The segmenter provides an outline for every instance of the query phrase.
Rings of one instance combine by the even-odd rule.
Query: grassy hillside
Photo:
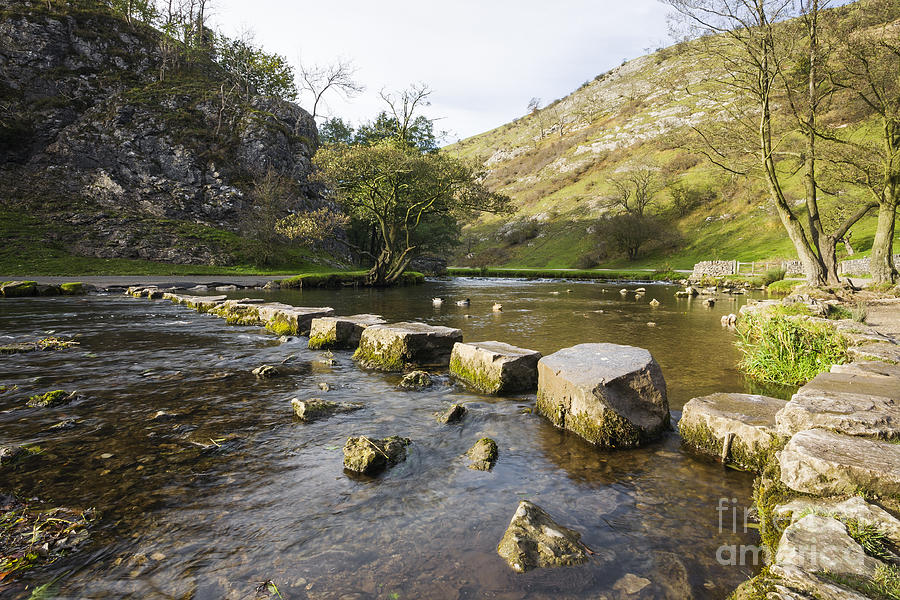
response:
[[[606,267],[690,268],[697,261],[715,259],[760,260],[796,257],[760,180],[729,175],[690,149],[697,146],[692,129],[727,117],[727,107],[707,101],[699,92],[724,75],[717,64],[698,64],[689,41],[625,63],[584,83],[579,89],[535,112],[500,127],[449,146],[446,151],[471,158],[486,166],[488,186],[511,196],[519,212],[511,217],[486,216],[466,227],[464,242],[453,261],[457,265],[525,267],[584,267],[594,263]],[[609,180],[640,165],[650,166],[660,183],[676,184],[696,195],[697,204],[687,211],[676,210],[670,190],[661,184],[650,210],[662,219],[666,230],[633,261],[602,252],[605,240],[597,232],[596,221],[609,211],[608,200],[615,191]],[[875,234],[875,211],[851,230],[856,257],[866,255]],[[866,115],[842,114],[839,102],[826,118],[854,129],[867,128]],[[824,213],[847,200],[864,196],[864,191],[845,186],[839,194],[822,198]],[[787,197],[799,200],[804,196],[799,174],[787,179]]]

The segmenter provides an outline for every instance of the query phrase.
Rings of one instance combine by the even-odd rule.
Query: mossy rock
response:
[[[294,398],[291,401],[295,416],[300,420],[306,422],[310,422],[341,413],[352,412],[363,408],[365,404],[359,403],[342,403],[327,401],[318,398],[314,398],[304,401]]]
[[[80,282],[69,282],[60,284],[60,288],[64,296],[65,295],[83,295],[87,293],[87,288],[85,284]]]
[[[313,350],[330,349],[334,348],[336,345],[336,336],[332,335],[312,335],[308,341],[308,348]]]
[[[65,405],[75,400],[77,396],[76,392],[69,393],[64,390],[56,390],[45,393],[31,396],[26,402],[27,406],[34,407],[48,408]]]
[[[8,298],[19,297],[29,297],[38,295],[38,284],[34,281],[10,281],[0,284],[0,295]]]
[[[294,335],[299,335],[297,329],[288,319],[281,315],[276,315],[276,317],[266,323],[265,328],[270,331],[279,336]]]
[[[406,448],[412,443],[410,439],[394,436],[381,439],[374,439],[363,436],[349,438],[343,449],[344,456],[343,465],[346,470],[367,475],[375,475],[406,459]]]
[[[498,458],[498,447],[496,443],[493,439],[485,437],[479,440],[466,454],[472,461],[469,467],[470,469],[486,471],[492,469]]]
[[[402,379],[399,385],[400,388],[406,390],[419,390],[431,387],[433,383],[430,376],[426,371],[417,370],[406,374]]]
[[[460,422],[466,415],[468,413],[468,409],[464,405],[456,403],[452,405],[446,410],[440,413],[436,413],[437,421],[443,424],[448,424]]]

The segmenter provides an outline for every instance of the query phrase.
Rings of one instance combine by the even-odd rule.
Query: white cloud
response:
[[[427,116],[440,119],[438,128],[463,138],[495,127],[524,114],[527,101],[535,95],[548,102],[568,94],[586,80],[644,52],[645,48],[666,45],[665,6],[656,0],[556,0],[458,0],[440,3],[426,0],[337,0],[330,2],[275,0],[216,0],[213,21],[230,36],[247,27],[255,33],[257,43],[294,61],[325,64],[338,58],[351,59],[358,68],[358,78],[367,88],[364,94],[348,102],[332,95],[328,100],[329,113],[357,122],[371,118],[385,107],[378,96],[379,89],[400,90],[415,82],[426,82],[434,91]]]

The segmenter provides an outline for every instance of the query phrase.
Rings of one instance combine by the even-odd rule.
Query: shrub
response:
[[[599,264],[597,256],[595,252],[591,252],[580,255],[576,260],[575,263],[575,268],[580,269],[590,269],[595,267]]]
[[[767,270],[763,277],[764,285],[770,285],[776,282],[783,280],[786,274],[786,270],[783,268],[774,268]]]
[[[766,287],[770,294],[787,295],[791,293],[794,288],[805,283],[805,280],[799,279],[791,279],[793,280],[782,279],[782,280],[774,282]]]
[[[738,347],[743,355],[740,366],[751,378],[787,385],[802,385],[820,373],[828,371],[833,364],[841,364],[847,361],[847,341],[835,329],[833,325],[810,320],[801,316],[789,316],[781,314],[750,313],[738,325]]]

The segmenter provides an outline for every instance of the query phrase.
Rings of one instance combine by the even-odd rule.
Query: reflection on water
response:
[[[748,506],[752,477],[682,451],[677,434],[640,451],[601,452],[530,413],[535,397],[491,398],[470,393],[445,377],[427,392],[398,391],[399,377],[356,369],[348,353],[336,352],[334,365],[296,339],[283,343],[259,328],[227,326],[222,320],[164,302],[114,297],[3,300],[0,335],[30,338],[49,330],[82,341],[75,350],[0,357],[0,382],[20,389],[0,396],[0,441],[39,444],[45,453],[3,474],[0,488],[68,505],[97,507],[104,514],[90,547],[22,579],[38,585],[61,576],[57,598],[253,598],[257,583],[272,578],[285,598],[721,598],[756,569],[752,566],[721,566],[715,556],[721,544],[756,544],[753,533],[733,532],[730,521],[720,532],[720,497]],[[461,328],[467,341],[496,339],[548,353],[581,342],[612,342],[647,347],[663,367],[674,414],[694,395],[747,389],[734,367],[733,334],[720,328],[720,315],[736,311],[743,298],[722,298],[713,310],[691,300],[676,300],[670,286],[648,285],[643,299],[619,295],[620,286],[567,282],[535,282],[459,279],[394,290],[357,289],[238,293],[301,305],[334,307],[339,314],[378,313],[390,320],[415,320]],[[563,524],[579,531],[595,553],[589,565],[515,575],[494,551],[520,498],[534,500]],[[357,480],[342,474],[340,448],[349,435],[399,435],[414,439],[408,460],[376,480]],[[330,400],[366,402],[366,409],[307,425],[293,422],[288,398],[326,397]],[[468,470],[464,452],[481,436],[494,437],[501,457],[491,473]],[[83,396],[76,404],[53,409],[22,408],[28,395],[58,388],[77,389]],[[460,425],[439,426],[432,415],[453,402],[466,402],[470,414]],[[249,371],[262,363],[284,363],[284,377],[258,381]],[[628,573],[650,582],[632,596],[621,579]],[[78,427],[63,432],[49,428],[65,418],[77,418]],[[470,307],[456,307],[454,300],[471,297]],[[431,305],[434,295],[447,299],[440,309]],[[503,303],[503,313],[491,312],[493,302]],[[654,310],[648,303],[654,296],[663,304]],[[153,419],[158,410],[170,417]]]

